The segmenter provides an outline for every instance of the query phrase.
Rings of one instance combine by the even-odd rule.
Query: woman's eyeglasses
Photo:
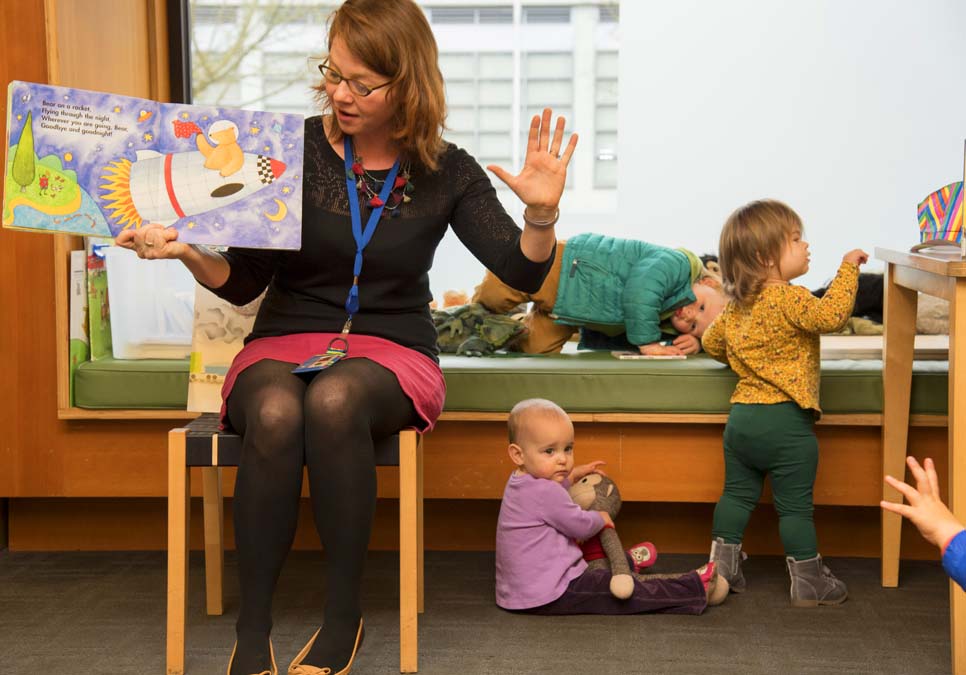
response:
[[[391,80],[374,87],[370,87],[355,79],[346,78],[340,73],[325,63],[321,63],[318,67],[325,80],[329,83],[336,86],[343,82],[346,82],[351,93],[356,96],[363,97],[369,96],[373,91],[387,86],[391,84]]]

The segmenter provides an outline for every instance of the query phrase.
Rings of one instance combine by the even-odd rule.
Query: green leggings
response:
[[[740,544],[750,516],[759,501],[766,475],[770,475],[775,506],[779,518],[780,534],[786,555],[802,561],[817,556],[817,541],[813,518],[813,489],[818,463],[818,446],[814,431],[814,413],[790,402],[776,404],[733,404],[724,433],[725,483],[723,493],[714,511],[713,537],[722,537],[726,543]]]

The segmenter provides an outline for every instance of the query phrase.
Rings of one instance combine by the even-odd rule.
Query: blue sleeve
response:
[[[951,578],[966,591],[966,528],[952,539],[947,547],[942,560],[944,569]]]

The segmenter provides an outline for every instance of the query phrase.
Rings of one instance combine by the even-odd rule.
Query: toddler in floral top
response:
[[[725,223],[719,243],[719,261],[725,288],[732,299],[703,335],[702,346],[711,356],[731,366],[740,379],[731,398],[732,406],[724,433],[725,486],[714,513],[711,556],[735,593],[746,589],[740,562],[746,557],[741,547],[744,529],[760,497],[765,476],[770,476],[791,585],[791,603],[799,607],[839,604],[847,600],[847,586],[832,574],[819,555],[813,517],[813,489],[818,463],[818,446],[813,427],[821,412],[819,401],[820,361],[820,334],[838,331],[849,318],[855,299],[859,267],[869,256],[858,248],[847,253],[824,297],[816,298],[806,288],[789,283],[809,270],[809,250],[799,216],[784,203],[763,199],[738,208]]]

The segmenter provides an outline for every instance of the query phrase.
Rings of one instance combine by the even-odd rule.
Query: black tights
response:
[[[303,464],[307,467],[314,519],[326,555],[328,574],[324,627],[304,663],[340,669],[348,660],[361,614],[360,599],[361,578],[376,502],[375,442],[417,422],[416,411],[392,372],[365,358],[347,359],[317,374],[310,383],[291,373],[292,364],[266,359],[246,368],[238,377],[226,405],[231,426],[243,437],[243,448],[234,491],[234,527],[239,569],[241,600],[236,630],[239,640],[232,673],[252,673],[267,668],[273,591],[296,532]]]

